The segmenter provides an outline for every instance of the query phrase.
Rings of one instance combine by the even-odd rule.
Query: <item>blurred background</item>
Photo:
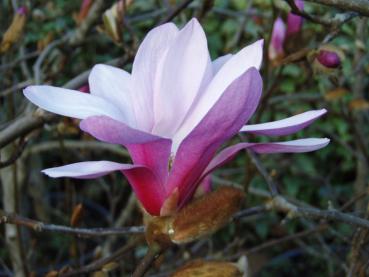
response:
[[[261,123],[280,119],[312,109],[326,108],[329,112],[312,126],[285,140],[306,137],[327,137],[331,139],[329,146],[319,151],[303,154],[259,155],[259,160],[284,197],[301,206],[340,210],[363,219],[368,218],[368,117],[369,113],[368,90],[369,80],[368,19],[353,11],[306,2],[301,10],[290,1],[252,0],[177,1],[131,0],[121,1],[3,0],[0,4],[0,148],[0,216],[21,215],[30,229],[11,224],[0,224],[0,276],[57,276],[57,271],[81,268],[80,276],[91,274],[98,276],[129,276],[148,250],[142,234],[81,237],[73,234],[32,230],[36,225],[30,219],[49,224],[86,228],[136,226],[142,225],[142,216],[130,187],[122,175],[116,173],[95,180],[51,179],[40,173],[42,169],[85,160],[110,160],[129,163],[130,159],[125,149],[115,145],[102,144],[78,129],[78,121],[48,114],[36,109],[22,94],[22,89],[31,84],[50,84],[88,92],[87,79],[89,70],[97,63],[111,64],[129,71],[139,44],[150,29],[164,22],[173,21],[180,27],[193,17],[197,17],[205,30],[212,58],[236,52],[252,42],[264,38],[264,59],[261,71],[264,83],[263,99],[251,123]],[[368,276],[368,230],[338,221],[314,220],[303,217],[289,218],[286,213],[262,210],[241,216],[207,239],[171,249],[155,265],[147,276],[167,276],[189,260],[200,258],[242,262],[252,276]],[[213,186],[234,185],[248,191],[242,210],[264,206],[269,200],[268,185],[246,151],[212,175]],[[279,17],[287,27],[292,5],[304,18],[296,31],[286,36],[279,51],[273,51],[272,33],[275,21]],[[241,141],[263,141],[263,137],[250,136],[233,138],[230,144]],[[102,259],[116,255],[119,250],[118,258],[99,264]]]

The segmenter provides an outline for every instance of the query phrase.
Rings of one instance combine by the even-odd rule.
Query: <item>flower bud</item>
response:
[[[197,261],[192,261],[187,264],[176,271],[171,277],[187,277],[191,276],[206,277],[241,277],[242,273],[235,264],[229,262],[217,261],[211,261],[195,260]]]
[[[274,24],[271,36],[270,45],[269,44],[268,55],[270,60],[276,60],[282,58],[284,55],[284,51],[283,47],[286,35],[286,28],[284,23],[282,19],[278,17],[275,21]]]
[[[77,89],[81,92],[88,93],[90,92],[90,88],[88,83],[84,85]]]
[[[152,246],[158,245],[163,248],[165,248],[170,245],[172,244],[168,234],[169,232],[170,221],[173,219],[170,217],[153,217],[148,214],[144,214],[145,216],[145,222],[146,228],[145,237],[149,247],[154,247]]]
[[[27,15],[28,11],[27,7],[23,6],[21,6],[21,7],[17,9],[17,14],[23,15]]]
[[[323,66],[330,68],[336,68],[340,66],[341,62],[341,60],[338,54],[332,51],[322,50],[318,52],[317,59]]]
[[[290,12],[287,17],[287,36],[291,36],[295,35],[301,31],[303,22],[303,18]],[[304,2],[301,0],[296,0],[295,3],[301,12],[302,11],[304,7]]]
[[[189,242],[213,233],[225,225],[230,220],[234,213],[238,211],[244,198],[244,194],[242,190],[231,187],[222,187],[216,190],[196,199],[181,209],[178,213],[173,216],[168,231],[170,238],[174,243],[180,244]]]
[[[343,59],[344,59],[344,55],[342,51],[338,48],[332,45],[324,45],[313,51],[308,55],[308,59],[312,64],[314,72],[317,73],[334,74],[340,66]]]

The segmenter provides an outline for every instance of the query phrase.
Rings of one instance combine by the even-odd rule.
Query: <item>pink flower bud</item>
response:
[[[285,40],[286,34],[286,28],[283,20],[279,17],[275,20],[273,28],[269,47],[269,51],[268,55],[270,60],[275,60],[275,59],[284,55],[283,45]]]
[[[324,50],[320,50],[318,54],[317,59],[323,66],[330,68],[336,68],[341,65],[341,60],[338,54],[332,51]]]
[[[299,16],[292,13],[289,13],[287,17],[287,36],[290,36],[299,33],[302,27],[303,19],[303,18]],[[296,0],[295,3],[301,12],[302,11],[304,7],[304,2],[301,0]]]
[[[86,85],[81,86],[78,90],[85,93],[89,93],[90,91],[89,84],[84,84]]]
[[[16,13],[22,15],[26,15],[28,11],[26,7],[24,6],[20,6],[22,7],[18,8]]]

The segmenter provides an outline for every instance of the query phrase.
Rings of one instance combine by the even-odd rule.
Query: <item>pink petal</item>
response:
[[[272,32],[271,39],[269,47],[269,60],[273,60],[283,55],[284,53],[283,47],[286,36],[286,29],[285,25],[280,17],[279,17],[275,20]]]
[[[244,48],[236,54],[231,57],[221,68],[210,83],[201,98],[195,103],[193,108],[176,134],[173,139],[173,150],[175,152],[181,142],[204,117],[220,98],[228,86],[235,80],[252,67],[259,68],[261,64],[263,53],[262,49],[263,47],[263,40],[260,40]]]
[[[154,100],[154,104],[155,124],[152,133],[171,138],[182,122],[189,110],[200,89],[204,76],[208,74],[207,69],[212,71],[211,62],[208,50],[206,36],[201,26],[195,18],[194,18],[180,31],[174,40],[169,49],[164,62],[162,74],[158,89],[155,93]]]
[[[326,138],[309,138],[307,139],[301,139],[284,142],[260,143],[240,143],[226,148],[216,155],[204,171],[201,178],[203,178],[216,169],[220,167],[234,158],[239,151],[245,149],[249,149],[257,153],[299,153],[315,151],[324,147],[328,144],[330,140]]]
[[[168,194],[178,186],[180,194],[180,206],[190,199],[196,188],[199,177],[210,161],[218,148],[222,143],[237,133],[242,124],[249,119],[254,112],[260,99],[262,88],[262,81],[258,71],[254,68],[252,68],[235,80],[226,90],[214,106],[188,136],[182,142],[175,157],[171,173],[168,180]]]
[[[290,36],[299,33],[302,27],[303,22],[303,18],[297,15],[290,13],[288,13],[287,20],[287,36]],[[299,9],[301,12],[304,8],[304,1],[300,0],[295,0],[295,3],[296,5]]]
[[[80,122],[80,128],[84,131],[90,134],[99,140],[114,144],[120,144],[126,147],[130,153],[134,164],[144,165],[152,170],[157,177],[164,183],[168,173],[168,164],[171,146],[171,140],[163,138],[132,128],[125,124],[104,116],[98,116],[94,117],[90,117]]]
[[[239,131],[246,132],[261,135],[276,136],[287,135],[292,134],[308,126],[309,125],[328,111],[325,109],[320,109],[322,110],[317,110],[305,112],[288,118],[272,122],[265,123],[252,125],[246,125]]]
[[[131,78],[130,74],[123,70],[118,68],[107,65],[99,64],[94,66],[89,76],[89,80],[90,90],[91,94],[98,96],[117,106],[124,115],[126,119],[126,123],[133,127],[136,127],[136,122],[134,108],[135,103],[134,98],[132,94]]]
[[[148,213],[155,215],[159,215],[161,206],[164,200],[165,192],[163,185],[162,185],[149,168],[142,166],[127,164],[123,164],[107,161],[90,161],[88,162],[83,162],[66,165],[64,166],[51,168],[43,170],[43,173],[53,178],[64,177],[69,177],[83,179],[91,179],[106,175],[113,171],[121,171],[126,176],[130,183],[138,198]]]
[[[136,102],[135,111],[138,128],[145,131],[151,131],[154,124],[153,99],[157,86],[162,74],[162,67],[167,51],[177,35],[178,31],[177,27],[171,23],[167,23],[151,30],[146,36],[139,48],[134,60],[132,70],[132,82],[135,101]]]

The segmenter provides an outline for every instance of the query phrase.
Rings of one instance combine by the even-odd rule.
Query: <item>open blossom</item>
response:
[[[231,159],[241,150],[247,148],[259,153],[304,152],[316,150],[329,144],[329,139],[308,138],[284,142],[260,143],[244,142],[228,147],[217,153],[221,145],[239,132],[271,136],[289,135],[302,129],[324,114],[326,110],[309,111],[283,120],[253,125],[245,125],[257,108],[262,92],[262,80],[258,70],[262,61],[264,41],[260,40],[244,48],[236,54],[228,54],[212,61],[209,55],[205,33],[196,19],[193,19],[180,30],[171,22],[155,28],[148,33],[139,48],[130,73],[118,68],[105,65],[95,65],[89,77],[90,94],[49,86],[31,86],[25,89],[24,94],[31,101],[43,109],[65,116],[81,119],[80,128],[101,141],[121,145],[127,148],[132,158],[133,164],[125,164],[108,161],[86,161],[44,170],[45,174],[54,177],[95,178],[105,175],[113,171],[120,171],[125,175],[146,211],[153,215],[167,215],[182,207],[190,201],[196,189],[205,177]]]

